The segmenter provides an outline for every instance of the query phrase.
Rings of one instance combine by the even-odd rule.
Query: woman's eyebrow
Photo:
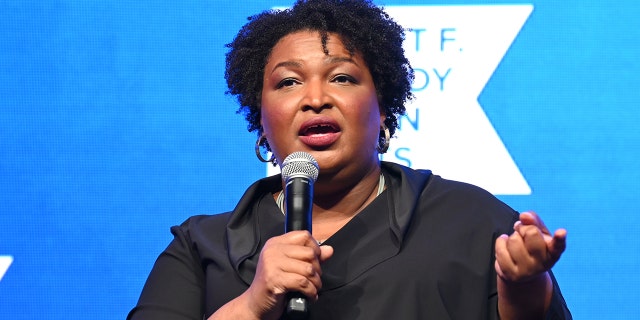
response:
[[[357,66],[359,65],[355,60],[350,57],[344,56],[329,56],[325,63],[328,64],[333,64],[344,63],[344,62],[353,64]],[[302,63],[294,60],[287,60],[289,61],[284,61],[277,63],[271,70],[271,74],[277,69],[281,67],[285,67],[300,68],[302,67]]]
[[[353,65],[358,65],[358,64],[352,57],[342,56],[329,56],[327,63],[332,64],[342,63],[345,62],[355,64]]]
[[[288,61],[284,61],[277,64],[272,68],[271,73],[272,73],[277,69],[281,67],[286,67],[301,68],[302,66],[303,65],[299,62],[290,60]]]

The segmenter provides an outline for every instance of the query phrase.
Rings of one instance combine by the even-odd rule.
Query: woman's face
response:
[[[261,123],[271,148],[280,164],[286,156],[296,151],[303,151],[311,153],[319,164],[321,174],[336,173],[346,168],[353,170],[366,170],[378,165],[378,155],[376,148],[381,123],[384,119],[379,107],[376,90],[370,72],[360,54],[350,55],[343,45],[339,35],[329,33],[327,45],[328,55],[323,52],[319,33],[312,31],[300,31],[285,36],[274,46],[266,64],[263,82],[261,114]]]

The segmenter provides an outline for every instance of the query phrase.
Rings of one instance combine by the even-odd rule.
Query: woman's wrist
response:
[[[234,299],[230,301],[219,309],[206,320],[215,320],[238,319],[255,320],[259,320],[264,319],[254,310],[256,305],[251,303],[250,293],[248,289],[242,294]]]
[[[548,272],[544,272],[535,277],[521,281],[513,281],[497,276],[498,298],[499,312],[502,319],[540,319],[545,313],[549,306],[553,289],[553,285],[550,276]]]

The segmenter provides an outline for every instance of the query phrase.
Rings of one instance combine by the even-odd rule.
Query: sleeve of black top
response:
[[[138,302],[128,315],[127,320],[202,320],[204,313],[203,295],[204,287],[204,274],[199,262],[198,256],[191,246],[187,233],[180,227],[173,226],[171,230],[174,238],[167,248],[159,255],[145,284]]]
[[[560,290],[560,288],[552,272],[549,271],[553,284],[553,293],[551,303],[549,309],[547,313],[546,320],[571,320],[573,319]]]

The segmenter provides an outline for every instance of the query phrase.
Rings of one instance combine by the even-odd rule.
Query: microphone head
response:
[[[282,169],[282,177],[285,182],[292,178],[297,177],[302,177],[310,179],[314,182],[318,178],[319,169],[317,162],[310,153],[304,152],[298,151],[300,152],[294,152],[289,155],[284,159]]]

